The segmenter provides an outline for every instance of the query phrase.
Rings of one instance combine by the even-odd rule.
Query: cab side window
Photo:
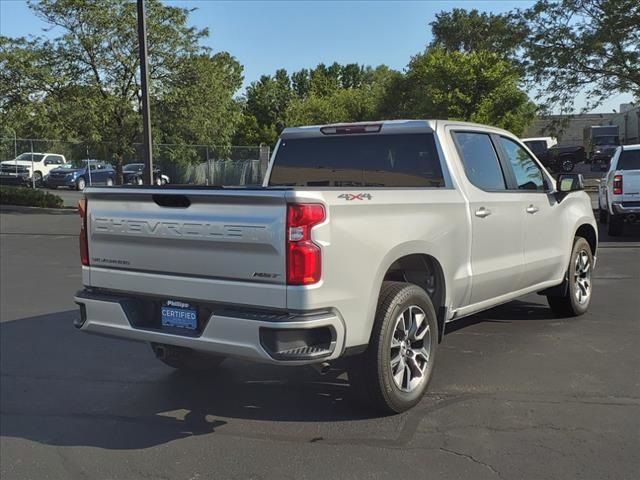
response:
[[[477,132],[454,132],[453,135],[458,152],[462,160],[467,177],[472,184],[481,189],[487,191],[502,191],[506,190],[506,184],[504,175],[490,136],[489,134]]]
[[[523,190],[546,191],[548,187],[544,174],[538,165],[524,149],[516,142],[508,138],[500,136],[499,140],[515,178],[517,190]]]

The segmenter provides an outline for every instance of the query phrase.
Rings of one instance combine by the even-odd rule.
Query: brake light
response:
[[[88,240],[87,231],[87,210],[88,202],[86,197],[82,197],[79,201],[78,206],[79,212],[81,219],[81,226],[79,238],[80,255],[82,266],[89,266]]]
[[[613,186],[613,194],[615,195],[619,195],[623,194],[623,176],[621,175],[614,175]]]
[[[375,133],[379,133],[383,124],[362,124],[360,125],[342,125],[322,127],[320,129],[321,133],[325,135],[338,134],[352,134]]]
[[[321,248],[311,240],[311,231],[314,225],[321,223],[325,218],[325,210],[321,204],[314,204],[294,203],[287,206],[286,254],[287,270],[287,285],[306,285],[317,283],[321,277]]]

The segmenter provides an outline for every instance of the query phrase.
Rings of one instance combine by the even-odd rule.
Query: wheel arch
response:
[[[447,313],[446,307],[448,295],[445,269],[437,257],[431,253],[424,253],[425,251],[414,251],[406,250],[389,256],[386,263],[380,270],[379,280],[376,284],[377,288],[375,298],[376,307],[383,281],[395,280],[414,284],[422,288],[429,296],[436,311],[438,326],[438,341],[440,342],[443,337]],[[375,315],[375,306],[370,316]]]
[[[574,237],[578,236],[586,239],[591,249],[593,256],[596,256],[596,252],[598,245],[598,238],[596,229],[589,223],[582,223],[576,230]]]

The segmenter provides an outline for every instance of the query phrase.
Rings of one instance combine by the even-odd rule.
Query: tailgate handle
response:
[[[185,195],[159,194],[153,194],[152,197],[155,203],[161,207],[178,208],[186,208],[190,206],[190,202],[189,198]]]

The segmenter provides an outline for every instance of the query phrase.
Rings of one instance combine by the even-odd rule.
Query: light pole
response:
[[[137,12],[139,45],[140,67],[142,98],[143,130],[143,141],[145,148],[145,155],[144,162],[147,174],[148,185],[153,185],[153,171],[152,136],[150,122],[150,113],[148,83],[148,68],[147,49],[146,26],[144,0],[137,0]]]
[[[6,127],[13,132],[14,138],[14,159],[18,158],[17,157],[17,134],[15,130],[11,127]],[[16,170],[16,174],[17,176],[18,169],[18,165],[16,160],[15,164]]]

